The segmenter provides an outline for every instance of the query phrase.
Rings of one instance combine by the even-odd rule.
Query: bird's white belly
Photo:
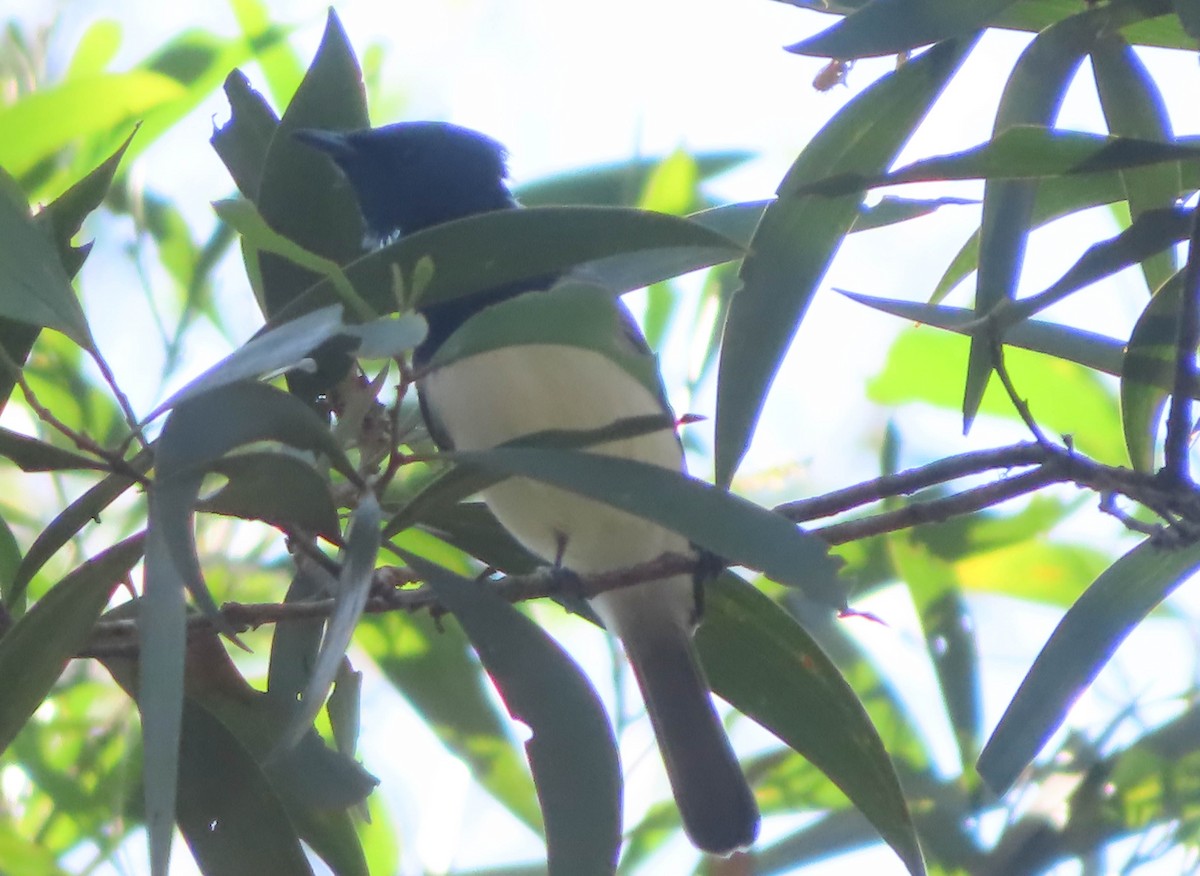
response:
[[[541,431],[599,429],[626,418],[663,414],[658,398],[617,364],[599,352],[566,345],[526,345],[493,350],[462,359],[425,377],[423,386],[426,402],[458,450],[480,450]],[[691,549],[685,537],[602,503],[525,478],[512,478],[486,490],[483,497],[502,525],[529,550],[550,562],[560,558],[566,568],[583,573],[609,570],[651,560],[667,552],[687,552]],[[591,452],[637,460],[678,470],[683,467],[682,449],[673,430],[663,430],[585,448]]]

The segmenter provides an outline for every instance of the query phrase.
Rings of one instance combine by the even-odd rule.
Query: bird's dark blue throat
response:
[[[368,239],[379,243],[468,216],[518,207],[506,184],[508,155],[500,143],[478,132],[448,123],[421,121],[347,132],[304,129],[293,132],[296,139],[328,155],[345,176],[355,194]],[[416,306],[428,322],[428,336],[414,353],[414,363],[418,368],[428,361],[441,344],[469,317],[483,308],[531,290],[549,288],[558,277],[551,275],[503,285],[427,307]]]

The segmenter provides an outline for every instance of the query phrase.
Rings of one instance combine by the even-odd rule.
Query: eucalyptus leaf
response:
[[[977,769],[994,793],[1004,794],[1058,727],[1084,688],[1091,683],[1129,632],[1178,586],[1187,580],[1200,565],[1200,544],[1166,548],[1147,539],[1108,568],[1066,613],[1026,675],[979,758]]]
[[[750,255],[743,260],[740,275],[743,285],[730,303],[720,355],[716,412],[715,481],[728,486],[747,449],[772,380],[837,248],[855,221],[860,203],[857,192],[838,198],[804,197],[805,190],[816,181],[840,174],[875,175],[886,169],[968,53],[972,43],[947,41],[875,83],[843,108],[798,157],[779,186],[780,198],[768,206],[754,233]]]
[[[410,554],[404,559],[433,588],[438,597],[463,626],[511,713],[531,729],[531,737],[526,745],[545,822],[549,876],[614,873],[620,842],[621,773],[614,738],[604,709],[586,678],[559,646],[528,618],[481,586]]]

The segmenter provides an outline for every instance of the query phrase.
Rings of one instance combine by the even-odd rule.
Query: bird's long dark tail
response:
[[[693,647],[689,631],[664,617],[650,627],[645,616],[630,629],[619,630],[649,713],[686,833],[698,848],[717,855],[727,855],[754,842],[759,826],[759,811],[713,703]]]

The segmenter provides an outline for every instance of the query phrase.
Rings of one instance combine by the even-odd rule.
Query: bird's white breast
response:
[[[646,387],[609,358],[596,351],[565,345],[548,344],[505,347],[461,359],[428,375],[423,382],[424,399],[458,450],[480,450],[544,430],[596,430],[626,418],[663,414],[661,403]],[[563,566],[581,573],[604,571],[654,559],[666,552],[689,552],[685,537],[615,508],[525,478],[513,478],[489,488],[483,497],[504,527],[528,549],[552,563],[561,545]],[[586,451],[642,461],[677,470],[683,469],[683,453],[674,430],[663,430],[589,447]]]

